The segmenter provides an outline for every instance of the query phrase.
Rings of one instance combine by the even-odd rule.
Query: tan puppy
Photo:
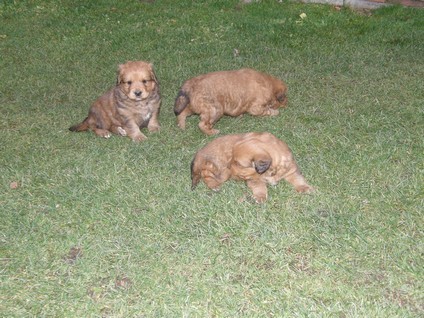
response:
[[[147,138],[139,129],[147,126],[149,131],[158,131],[160,128],[158,118],[161,101],[159,85],[151,63],[140,61],[130,61],[118,66],[117,83],[115,87],[96,100],[92,105],[87,116],[82,123],[73,126],[69,128],[72,131],[80,131],[93,130],[99,137],[109,138],[113,132],[122,136],[128,136],[134,141],[141,141]]]
[[[195,114],[200,115],[200,120],[199,127],[205,134],[210,135],[220,133],[213,126],[223,115],[236,116],[246,113],[257,116],[278,115],[278,108],[287,106],[287,86],[280,80],[267,74],[256,71],[252,69],[239,69],[241,70],[215,72],[202,75],[192,78],[186,81],[181,88],[177,96],[174,107],[174,112],[177,117],[178,126],[182,129],[185,129],[185,125],[186,117]]]
[[[244,134],[237,134],[220,137],[214,140],[198,151],[191,164],[192,190],[196,187],[201,178],[209,188],[213,190],[218,190],[221,185],[230,178],[238,180],[242,180],[246,181],[248,187],[252,190],[254,198],[258,204],[267,200],[267,184],[275,185],[282,179],[284,179],[294,186],[297,192],[306,192],[313,191],[313,188],[307,184],[306,180],[300,172],[291,152],[287,144],[280,140],[270,133],[248,133]]]

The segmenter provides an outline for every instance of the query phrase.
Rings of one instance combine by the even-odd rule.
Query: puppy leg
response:
[[[139,142],[147,139],[147,137],[141,132],[139,126],[133,121],[129,121],[124,127],[124,128],[128,136],[135,142]]]
[[[214,135],[219,134],[219,130],[213,129],[211,124],[209,122],[205,121],[201,121],[198,126],[202,131],[203,132],[208,135]]]
[[[211,111],[206,113],[202,113],[200,116],[199,128],[206,134],[209,135],[215,135],[219,133],[219,130],[213,129],[213,125],[217,122],[219,118],[221,118],[223,114],[217,111],[215,107],[211,106],[207,106]]]
[[[296,169],[297,170],[293,173],[285,177],[285,180],[294,186],[295,190],[300,193],[309,192],[315,191],[314,190],[314,188],[309,185],[308,184],[302,174]]]
[[[192,115],[194,113],[189,109],[191,108],[187,107],[177,116],[177,123],[180,128],[184,130],[186,127],[186,118]]]
[[[272,108],[271,105],[255,105],[254,107],[253,105],[249,111],[250,114],[256,116],[275,116],[279,114],[279,110]]]
[[[255,199],[256,203],[262,203],[266,201],[267,199],[267,188],[266,183],[258,180],[249,180],[247,181],[246,182],[247,186],[252,190],[254,199]]]
[[[127,136],[127,132],[120,126],[115,126],[115,125],[111,127],[110,130],[112,133],[122,136]]]
[[[148,123],[147,127],[150,132],[156,132],[160,130],[160,125],[158,119],[158,112],[154,112]]]

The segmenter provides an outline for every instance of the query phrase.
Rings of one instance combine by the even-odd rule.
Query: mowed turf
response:
[[[423,265],[423,191],[424,10],[394,6],[372,11],[355,11],[323,5],[308,5],[285,1],[255,1],[248,5],[237,1],[54,1],[1,1],[0,6],[0,218],[1,258],[0,317],[419,317],[424,314]],[[289,105],[278,117],[224,117],[214,126],[224,134],[266,130],[287,142],[308,182],[318,190],[312,195],[300,195],[283,181],[270,189],[266,204],[254,204],[250,192],[244,183],[228,181],[217,194],[201,185],[191,192],[190,163],[196,151],[213,139],[198,130],[199,117],[189,117],[186,131],[178,129],[172,107],[179,88],[186,79],[206,72],[251,67],[283,79],[289,87]],[[162,91],[161,132],[154,134],[143,130],[149,139],[139,144],[118,135],[106,140],[89,133],[71,133],[67,128],[83,120],[92,101],[115,84],[117,65],[128,60],[144,60],[153,62]]]

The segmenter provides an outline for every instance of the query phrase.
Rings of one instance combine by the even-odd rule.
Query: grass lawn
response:
[[[0,2],[0,256],[1,262],[0,317],[422,317],[424,313],[423,175],[424,165],[424,10],[394,6],[370,12],[355,12],[345,8],[271,0],[241,5],[238,0],[200,1],[181,0],[133,1],[8,0]],[[194,191],[190,191],[190,162],[197,150],[213,139],[198,130],[199,117],[189,117],[186,131],[178,129],[172,107],[179,87],[186,79],[206,72],[251,67],[283,79],[289,86],[289,106],[274,118],[224,117],[214,126],[224,134],[258,131],[269,131],[289,144],[307,181],[318,190],[313,195],[299,195],[285,181],[270,189],[266,204],[254,204],[246,184],[228,181],[219,193],[213,193],[202,184]],[[138,144],[118,135],[106,140],[89,133],[71,133],[68,127],[83,120],[92,101],[114,85],[117,65],[128,60],[147,60],[154,64],[162,91],[161,132],[154,134],[143,130],[149,140]]]

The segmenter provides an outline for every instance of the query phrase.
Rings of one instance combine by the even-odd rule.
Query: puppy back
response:
[[[189,96],[187,92],[185,90],[181,89],[180,90],[176,98],[174,106],[174,114],[177,116],[185,109],[190,102]]]

